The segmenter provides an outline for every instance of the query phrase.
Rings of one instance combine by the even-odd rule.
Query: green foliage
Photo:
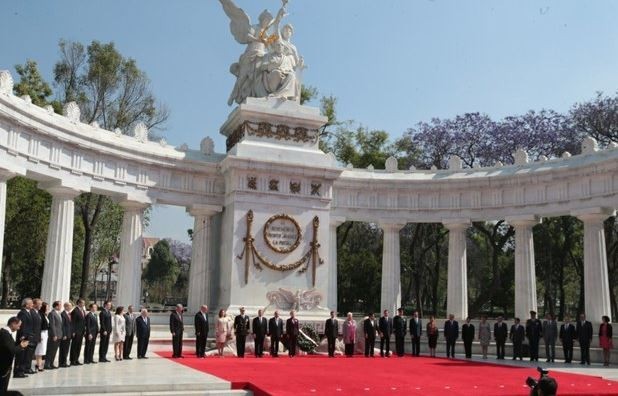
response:
[[[301,91],[300,104],[303,105],[315,98],[318,94],[318,91],[316,87],[303,85],[301,87]]]
[[[180,267],[171,250],[168,240],[160,240],[153,248],[150,260],[143,274],[143,278],[149,288],[149,294],[152,301],[162,302],[169,293],[176,282],[180,271]],[[123,266],[123,263],[118,264]]]
[[[4,243],[4,265],[2,269],[2,306],[8,305],[9,290],[13,290],[20,301],[23,297],[40,295],[40,291],[51,203],[51,195],[37,188],[36,182],[20,177],[15,177],[7,182],[7,196]]]
[[[14,93],[18,96],[29,95],[32,100],[32,103],[38,106],[44,106],[48,104],[48,99],[52,94],[52,90],[48,83],[44,80],[39,71],[36,61],[28,59],[24,65],[15,65],[15,69],[21,80],[14,86]]]

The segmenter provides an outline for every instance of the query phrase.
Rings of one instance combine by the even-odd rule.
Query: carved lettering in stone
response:
[[[281,214],[270,217],[265,224],[263,232],[265,242],[273,250],[280,253],[287,253],[291,252],[297,248],[300,242],[301,234],[301,229],[295,219],[288,215],[284,214]]]

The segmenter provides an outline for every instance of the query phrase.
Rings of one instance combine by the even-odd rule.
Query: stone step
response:
[[[104,394],[108,396],[253,396],[253,392],[246,390],[223,390],[201,391],[183,391],[176,390],[172,391],[148,391],[140,392],[136,391],[128,392],[105,392]],[[89,393],[76,393],[80,390],[76,390],[75,392],[55,395],[56,396],[69,396],[83,394],[91,394]]]

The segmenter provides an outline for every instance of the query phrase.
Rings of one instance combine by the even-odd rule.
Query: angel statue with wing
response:
[[[237,42],[248,45],[237,62],[231,65],[230,72],[237,77],[236,82],[228,101],[228,105],[235,103],[241,104],[249,97],[259,97],[278,96],[287,99],[297,99],[296,96],[300,97],[299,84],[295,78],[295,69],[303,67],[295,48],[289,41],[290,31],[285,31],[287,37],[281,39],[279,32],[280,21],[286,16],[286,7],[288,0],[282,0],[282,6],[274,19],[268,10],[261,12],[256,25],[252,25],[249,16],[231,0],[220,0],[224,11],[230,19],[230,29]]]

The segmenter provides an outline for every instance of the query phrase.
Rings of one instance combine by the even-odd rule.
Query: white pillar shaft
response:
[[[143,215],[144,208],[142,207],[123,205],[125,209],[123,220],[121,235],[121,244],[118,268],[118,278],[116,298],[116,305],[121,305],[125,307],[132,304],[136,310],[139,309],[141,300],[141,277],[142,273],[141,262],[142,251]]]
[[[73,241],[74,217],[74,195],[58,193],[52,192],[52,198],[51,211],[47,242],[43,275],[41,293],[41,297],[44,301],[51,302],[58,300],[63,301],[69,301],[70,293]]]
[[[337,311],[337,270],[338,272],[337,263],[337,228],[338,224],[331,223],[329,227],[329,258],[328,262],[329,268],[328,295],[328,307],[332,310]]]
[[[468,316],[467,266],[466,230],[468,225],[458,224],[456,225],[446,225],[449,229],[449,240],[447,282],[447,315],[452,314],[457,318],[464,319]]]
[[[0,179],[0,280],[2,279],[3,245],[4,241],[5,221],[6,210],[7,196],[7,179]]]
[[[600,216],[596,217],[590,217],[583,219],[584,223],[584,278],[585,312],[588,320],[595,322],[601,322],[601,317],[605,315],[611,316],[611,311],[606,247],[603,221],[608,216]]]
[[[210,294],[211,256],[210,236],[211,232],[211,224],[212,216],[203,214],[194,214],[194,220],[192,250],[192,259],[190,269],[188,295],[188,311],[196,313],[202,304],[209,304]]]
[[[400,306],[401,302],[400,262],[400,243],[399,230],[402,226],[389,224],[381,227],[384,231],[383,242],[381,296],[381,312],[387,309],[392,313]]]
[[[534,245],[532,228],[537,222],[528,222],[514,223],[515,233],[515,315],[523,321],[529,317],[529,311],[537,311],[537,302],[536,279],[535,266]]]

